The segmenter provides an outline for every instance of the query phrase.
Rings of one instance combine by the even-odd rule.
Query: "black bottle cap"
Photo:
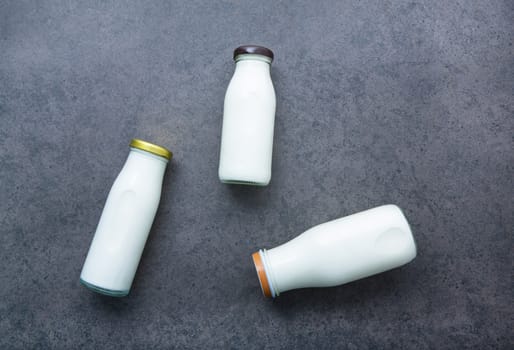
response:
[[[235,49],[234,52],[233,59],[234,57],[234,61],[238,55],[245,54],[255,54],[262,55],[268,57],[273,61],[274,56],[273,52],[269,49],[265,47],[254,45],[244,45]]]

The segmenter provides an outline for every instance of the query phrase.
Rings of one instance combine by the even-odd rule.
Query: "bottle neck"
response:
[[[142,150],[138,148],[131,147],[129,156],[134,155],[139,155],[143,157],[147,157],[149,159],[156,160],[161,162],[165,162],[163,163],[166,164],[168,163],[168,159],[165,158],[144,150]]]
[[[158,178],[162,178],[168,162],[166,158],[156,155],[146,151],[135,148],[130,148],[130,152],[128,157],[124,168],[138,173],[147,174],[144,176],[157,176]]]
[[[271,59],[265,56],[253,54],[246,54],[242,55],[238,55],[235,60],[236,64],[236,72],[241,73],[250,72],[254,73],[257,72],[261,72],[265,74],[269,74],[271,65]]]

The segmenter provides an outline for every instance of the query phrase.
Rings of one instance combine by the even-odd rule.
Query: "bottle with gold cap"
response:
[[[286,291],[299,288],[314,287],[329,287],[346,283],[404,265],[416,257],[416,246],[408,223],[401,210],[396,205],[385,205],[313,227],[289,242],[269,250],[262,249],[252,255],[264,296],[273,298]]]
[[[115,181],[110,191],[81,273],[80,280],[82,284],[91,289],[102,294],[120,297],[128,294],[159,204],[163,178],[167,163],[172,158],[172,153],[165,148],[139,139],[133,139],[130,145],[130,152],[125,164]]]

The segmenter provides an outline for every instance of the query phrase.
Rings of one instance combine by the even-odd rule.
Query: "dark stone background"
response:
[[[126,1],[1,1],[0,11],[0,349],[53,348],[151,348],[421,349],[508,348],[514,344],[513,269],[514,2],[510,1],[248,1]],[[386,203],[395,203],[405,210],[418,242],[418,258],[402,268],[336,288],[291,291],[272,301],[263,299],[249,254],[262,247],[271,248],[292,238],[313,225]],[[124,163],[133,136],[168,146],[176,155],[167,172],[160,208],[129,298],[113,299],[92,293],[79,284],[79,274],[110,186]],[[266,188],[225,186],[216,179],[224,92],[233,72],[232,49],[247,42],[270,46],[277,54],[272,71],[278,99],[272,184]]]

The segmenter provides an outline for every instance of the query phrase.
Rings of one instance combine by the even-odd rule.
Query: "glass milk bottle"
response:
[[[134,138],[130,144],[130,152],[123,168],[116,179],[110,191],[80,276],[80,281],[87,287],[102,294],[120,297],[128,294],[160,201],[163,176],[168,162],[172,156],[171,152],[160,146]]]
[[[416,257],[416,246],[408,223],[401,210],[396,205],[385,205],[313,227],[292,240],[278,247],[268,250],[262,249],[252,255],[263,293],[266,297],[275,297],[286,291],[299,288],[336,286],[392,269],[408,263]]]
[[[224,183],[266,186],[271,178],[272,154],[274,125],[276,101],[274,89],[270,74],[270,67],[274,56],[272,51],[264,47],[250,45],[238,47],[234,52],[234,59],[236,63],[235,72],[230,82],[225,96],[219,169],[219,180]]]

